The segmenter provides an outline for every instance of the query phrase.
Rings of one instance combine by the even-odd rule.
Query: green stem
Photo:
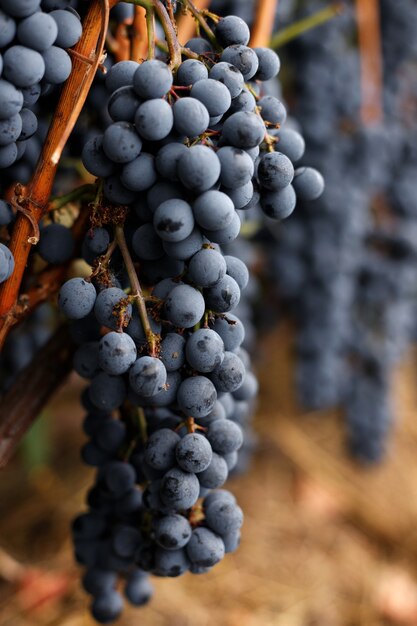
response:
[[[155,33],[154,12],[154,8],[150,7],[149,9],[146,9],[146,21],[148,40],[148,60],[155,59]]]
[[[277,33],[272,38],[269,45],[270,48],[275,49],[284,45],[312,29],[332,19],[343,12],[344,6],[342,2],[334,2],[329,6],[319,11],[312,15],[298,21]]]
[[[62,208],[71,202],[74,202],[86,196],[94,197],[95,185],[93,184],[86,184],[79,187],[64,195],[52,198],[52,199],[49,205],[49,211],[57,210]]]
[[[184,0],[184,5],[191,13],[197,22],[206,34],[210,42],[215,49],[219,49],[219,45],[217,41],[216,37],[214,33],[208,24],[201,11],[196,8],[191,0]]]
[[[149,348],[149,352],[151,356],[156,356],[156,338],[151,328],[147,312],[145,300],[135,268],[127,245],[122,224],[115,226],[115,239],[122,255],[128,275],[132,290],[132,296],[135,300],[139,314],[143,327]]]

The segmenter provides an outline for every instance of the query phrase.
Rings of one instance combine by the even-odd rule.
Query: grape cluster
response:
[[[54,3],[37,0],[1,0],[0,5],[0,169],[8,168],[22,157],[28,148],[30,161],[32,152],[37,153],[36,141],[31,141],[38,129],[37,109],[36,104],[40,96],[48,94],[54,86],[62,84],[69,76],[72,66],[71,58],[66,50],[77,43],[83,33],[79,15],[69,6],[69,2],[60,3],[63,8],[54,9]]]

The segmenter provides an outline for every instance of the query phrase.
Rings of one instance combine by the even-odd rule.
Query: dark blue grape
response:
[[[176,447],[176,459],[179,466],[184,470],[188,472],[196,473],[204,471],[210,465],[212,457],[212,450],[209,442],[204,435],[197,433],[189,433],[180,440]]]
[[[177,395],[177,399],[178,405],[185,415],[200,418],[210,413],[213,408],[217,398],[216,390],[212,382],[204,376],[195,376],[186,379],[180,384]]]
[[[208,78],[200,80],[192,86],[190,94],[192,98],[195,98],[204,104],[208,112],[211,117],[222,115],[228,110],[231,104],[231,97],[229,89],[222,83],[216,80]]]
[[[225,48],[221,56],[221,61],[229,63],[236,67],[242,74],[245,80],[247,81],[255,75],[258,69],[259,63],[256,53],[253,49],[241,44],[234,44]]]
[[[80,21],[74,13],[66,10],[55,10],[49,14],[54,20],[56,22],[58,29],[58,33],[56,38],[55,45],[64,48],[71,48],[78,42],[82,34],[82,26]]]
[[[222,560],[225,554],[223,541],[220,537],[207,528],[201,527],[194,529],[186,548],[187,554],[191,562],[202,567],[211,567]]]
[[[158,141],[163,139],[168,136],[172,129],[174,121],[173,110],[166,100],[159,99],[148,100],[138,107],[135,117],[135,127],[142,138],[151,141]]]
[[[187,86],[192,85],[196,82],[200,80],[208,78],[208,71],[205,65],[201,62],[197,60],[191,59],[186,59],[179,67],[177,71],[176,81],[178,85]]]
[[[199,291],[188,285],[178,285],[171,290],[165,302],[165,311],[166,319],[176,326],[184,328],[191,328],[201,320],[205,310],[205,302],[203,296]]]
[[[202,373],[207,373],[213,371],[222,361],[224,357],[224,345],[220,336],[214,331],[210,329],[197,329],[188,339],[186,345],[186,357],[189,364],[192,368]]]
[[[236,15],[228,15],[220,20],[216,26],[216,38],[223,47],[239,44],[246,46],[248,44],[250,37],[250,33],[249,28],[245,21]]]
[[[219,178],[221,169],[220,161],[214,151],[208,147],[203,145],[195,145],[190,148],[178,162],[177,170],[180,181],[189,189],[196,193],[200,193],[209,189],[216,183]]]
[[[176,371],[182,367],[185,362],[185,340],[183,336],[177,333],[168,333],[161,343],[160,354],[160,358],[168,372]]]
[[[231,352],[226,351],[224,358],[221,364],[217,366],[215,370],[211,373],[210,377],[218,392],[234,392],[242,385],[245,374],[245,369],[243,363],[237,355]]]
[[[316,169],[309,167],[303,167],[296,169],[294,177],[293,184],[297,197],[303,200],[314,200],[318,198],[322,195],[324,188],[324,181],[322,175]]]
[[[137,352],[135,344],[133,340],[128,334],[124,333],[110,332],[105,335],[99,342],[99,350],[98,359],[100,367],[109,374],[114,375],[119,375],[125,373],[135,361],[137,356]]]
[[[145,450],[145,455],[144,457],[147,464],[154,469],[166,471],[175,466],[176,462],[176,448],[181,439],[179,435],[173,430],[166,428],[161,428],[150,435],[147,440]]]
[[[140,138],[137,134],[133,125],[127,122],[115,122],[108,127],[105,132],[103,138],[103,148],[104,152],[109,159],[116,163],[127,163],[134,160],[138,156],[141,151],[142,146],[142,142]]]
[[[93,405],[99,409],[108,410],[113,410],[121,406],[126,396],[126,386],[122,377],[118,376],[111,376],[104,372],[101,372],[92,379],[89,391],[89,396]]]
[[[199,481],[195,474],[189,473],[177,468],[172,468],[163,477],[160,490],[160,495],[162,500],[165,505],[177,511],[191,508],[195,503],[199,496]]]
[[[144,356],[137,359],[130,369],[129,374],[129,381],[132,388],[136,393],[144,397],[150,397],[154,396],[161,391],[166,382],[167,376],[166,370],[162,362],[157,358],[148,356]]]
[[[23,20],[19,24],[17,30],[17,38],[21,44],[40,52],[44,51],[54,44],[58,34],[58,28],[56,22],[51,15],[43,12],[38,12]]]
[[[135,159],[123,166],[121,177],[121,182],[127,189],[138,192],[139,191],[145,191],[154,185],[157,180],[157,173],[155,169],[154,159],[153,155],[143,152]]]
[[[152,99],[161,98],[167,94],[172,86],[173,80],[171,71],[167,65],[161,61],[157,60],[152,60],[143,62],[137,69],[133,78],[133,85],[135,90],[141,98],[148,100]]]
[[[154,526],[155,540],[159,546],[167,550],[176,550],[185,547],[191,537],[192,531],[191,527],[188,521],[184,516],[176,514],[171,514],[163,517],[156,521]]]
[[[54,264],[64,263],[71,258],[74,250],[74,240],[71,231],[63,225],[57,223],[53,223],[44,227],[41,231],[41,235],[37,250],[37,251],[43,259],[49,263]]]
[[[123,304],[126,300],[126,295],[121,289],[114,287],[103,289],[98,295],[94,307],[94,313],[99,324],[107,327],[116,330],[132,317],[132,307],[130,303]]]
[[[72,69],[72,65],[71,58],[65,50],[56,46],[52,46],[46,50],[41,54],[45,65],[44,81],[53,85],[58,85],[66,81],[70,74]]]
[[[209,125],[210,116],[204,104],[195,98],[191,97],[185,97],[176,101],[173,107],[174,121],[174,126],[176,131],[181,134],[191,138],[195,137],[205,132]]]
[[[210,230],[217,230],[227,227],[232,221],[235,214],[235,208],[233,203],[227,195],[219,191],[213,190],[209,190],[198,196],[193,205],[193,210],[196,221],[203,229]]]
[[[155,229],[158,234],[164,241],[175,242],[181,241],[190,235],[194,227],[194,218],[191,206],[183,200],[179,199],[170,199],[159,205],[154,214],[153,222]]]
[[[280,60],[278,55],[274,51],[269,48],[261,47],[253,48],[258,58],[259,66],[256,74],[255,79],[263,81],[267,81],[277,76],[279,72],[280,68]]]
[[[211,287],[221,280],[226,275],[226,263],[222,254],[211,248],[203,248],[196,253],[191,259],[188,266],[188,277],[199,287]]]

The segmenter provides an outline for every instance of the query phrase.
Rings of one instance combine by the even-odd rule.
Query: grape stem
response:
[[[170,17],[166,9],[161,0],[126,0],[132,4],[145,8],[148,16],[149,12],[155,13],[159,20],[163,28],[168,46],[170,61],[169,65],[171,69],[176,70],[181,63],[181,48],[176,34],[174,25],[171,21]]]
[[[91,192],[95,191],[95,185],[91,184],[86,184],[79,187],[64,195],[52,198],[52,199],[48,207],[48,211],[52,211],[60,209],[64,207],[71,202],[75,202],[80,199],[86,197],[90,196],[94,197]]]
[[[150,355],[155,357],[157,353],[156,337],[151,328],[147,312],[145,300],[136,271],[127,245],[122,224],[115,226],[115,238],[123,258],[129,278],[132,290],[131,296],[134,298],[147,340]]]
[[[148,42],[148,60],[155,59],[155,34],[154,11],[154,7],[150,7],[150,8],[146,10],[146,23]]]
[[[183,0],[185,6],[191,13],[199,25],[206,34],[210,42],[215,49],[219,49],[219,45],[217,41],[216,37],[214,33],[208,24],[205,18],[202,13],[195,6],[191,0]]]

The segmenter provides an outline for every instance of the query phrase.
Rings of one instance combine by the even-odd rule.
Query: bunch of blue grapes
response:
[[[246,213],[259,204],[268,217],[282,220],[294,211],[296,197],[315,198],[323,191],[323,178],[314,168],[293,168],[288,140],[286,154],[278,151],[286,111],[279,99],[263,92],[263,83],[279,73],[279,57],[269,49],[248,47],[249,29],[243,20],[231,15],[217,23],[215,33],[222,51],[214,51],[207,39],[195,38],[186,44],[200,59],[185,59],[174,74],[162,60],[118,62],[106,74],[110,122],[103,134],[88,139],[81,156],[86,169],[101,181],[103,197],[93,213],[91,226],[82,243],[82,256],[94,268],[90,278],[75,277],[64,283],[59,295],[59,308],[72,321],[71,333],[78,346],[74,359],[74,369],[91,382],[81,398],[87,413],[83,427],[89,439],[81,451],[84,462],[98,469],[95,484],[87,497],[88,511],[73,523],[76,559],[85,566],[84,588],[93,596],[92,613],[99,622],[110,622],[121,613],[123,600],[115,585],[120,577],[125,581],[125,595],[132,604],[143,605],[153,593],[147,574],[166,576],[206,572],[238,547],[243,515],[233,496],[221,489],[232,471],[238,470],[240,452],[246,456],[251,441],[250,422],[258,387],[248,350],[251,346],[250,303],[256,291],[243,258],[248,254],[237,239]]]
[[[312,31],[290,45],[290,57],[295,78],[294,91],[297,96],[296,114],[305,135],[307,145],[306,158],[326,175],[326,190],[322,197],[311,205],[300,202],[292,219],[279,228],[272,228],[270,278],[275,279],[282,306],[288,309],[297,322],[296,348],[297,352],[296,377],[300,401],[308,409],[325,409],[340,405],[344,408],[349,446],[355,457],[367,463],[378,461],[383,457],[394,416],[391,394],[392,370],[412,339],[415,314],[415,294],[412,286],[417,279],[415,257],[417,246],[414,193],[416,187],[411,173],[415,165],[415,115],[403,115],[406,110],[415,111],[416,95],[411,87],[415,79],[415,42],[410,34],[414,19],[411,2],[402,2],[394,8],[388,1],[381,4],[382,39],[384,52],[384,123],[363,127],[360,122],[360,56],[352,41],[357,27],[351,10],[327,25]],[[316,1],[308,10],[319,10],[324,3]],[[410,29],[398,27],[408,22]]]
[[[54,87],[65,82],[71,72],[72,62],[67,50],[78,42],[82,33],[81,21],[76,11],[70,7],[70,1],[57,2],[34,0],[1,0],[0,5],[0,169],[8,168],[21,159],[28,149],[27,159],[33,166],[38,154],[38,148],[35,136],[38,130],[37,103],[41,96],[49,94]]]

